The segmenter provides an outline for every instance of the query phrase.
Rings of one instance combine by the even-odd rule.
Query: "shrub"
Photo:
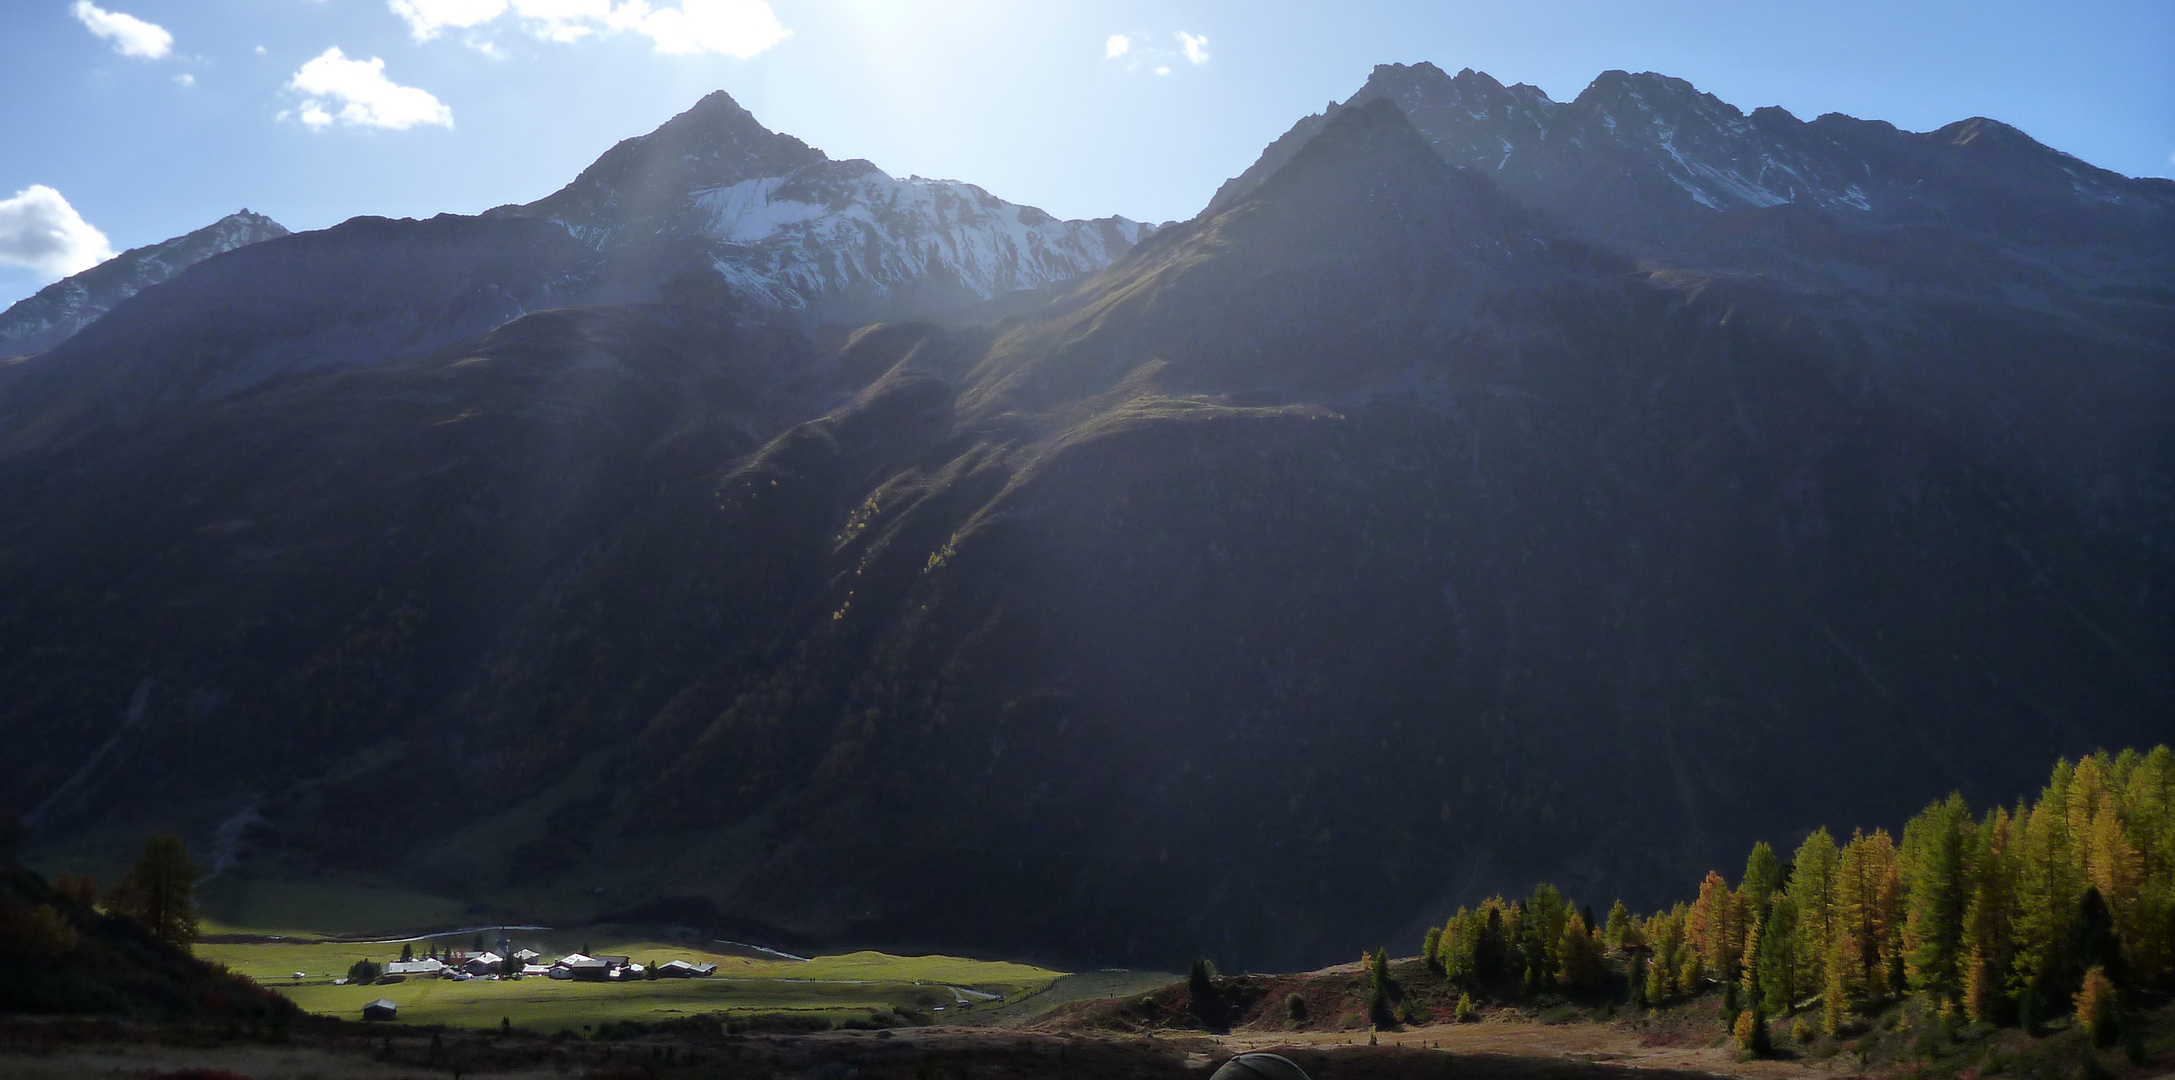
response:
[[[1470,993],[1461,993],[1455,1009],[1455,1020],[1460,1023],[1475,1021],[1478,1017],[1478,1011]]]
[[[347,972],[347,979],[350,985],[366,985],[376,980],[382,973],[382,967],[372,959],[364,958],[355,962]]]
[[[1307,1019],[1307,1006],[1304,997],[1299,993],[1295,991],[1288,995],[1284,1003],[1290,1020],[1297,1024],[1304,1024]]]
[[[1815,1038],[1817,1031],[1806,1019],[1800,1018],[1793,1023],[1791,1030],[1791,1035],[1796,1042],[1802,1045],[1810,1044]]]

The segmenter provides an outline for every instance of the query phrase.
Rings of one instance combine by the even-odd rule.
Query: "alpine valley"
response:
[[[1783,848],[1829,817],[1891,822],[1955,788],[1980,805],[2032,788],[2054,755],[2165,740],[2175,710],[2175,183],[2099,170],[1987,118],[1914,134],[1877,121],[1739,110],[1673,78],[1606,72],[1573,101],[1424,64],[1379,67],[1352,98],[1300,121],[1188,222],[1062,221],[959,182],[896,178],[765,129],[722,93],[608,154],[550,198],[481,215],[255,231],[157,281],[95,269],[59,285],[0,383],[0,781],[46,852],[100,850],[173,827],[237,879],[364,875],[548,922],[633,914],[788,941],[998,952],[1097,964],[1302,968],[1413,939],[1461,902],[1549,878],[1573,896],[1653,903],[1764,837]]]

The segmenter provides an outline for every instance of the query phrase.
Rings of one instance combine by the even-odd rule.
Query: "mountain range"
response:
[[[1081,962],[1309,966],[1418,931],[1457,903],[1547,877],[1584,901],[1648,903],[1759,837],[1790,844],[1828,813],[1892,820],[1955,787],[1977,800],[2014,798],[2053,755],[2165,737],[2175,654],[2175,183],[2107,174],[1986,119],[1915,135],[1876,122],[1741,112],[1672,78],[1607,72],[1573,102],[1421,65],[1378,68],[1354,98],[1301,121],[1186,223],[1060,222],[960,184],[892,179],[864,162],[834,162],[713,95],[536,204],[421,222],[362,219],[209,257],[0,376],[0,716],[17,750],[0,769],[54,854],[158,825],[188,829],[236,875],[372,874],[546,919],[668,918],[789,940],[1001,951]]]
[[[59,281],[0,312],[0,357],[34,354],[53,347],[110,311],[115,305],[209,257],[263,240],[288,235],[288,230],[271,219],[244,209],[201,229],[155,244],[132,249],[92,268]]]

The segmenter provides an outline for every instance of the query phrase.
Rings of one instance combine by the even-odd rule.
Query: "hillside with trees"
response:
[[[1807,1013],[1831,1036],[1846,1031],[1905,995],[1919,995],[1942,1014],[2035,1031],[2064,1013],[2102,1042],[2117,1035],[2127,1006],[2175,988],[2175,755],[2164,744],[2147,753],[2098,754],[2057,764],[2037,799],[1975,813],[1958,794],[1934,803],[1907,822],[1899,840],[1884,829],[1855,829],[1845,842],[1818,828],[1783,863],[1767,842],[1756,844],[1736,885],[1710,870],[1692,899],[1640,918],[1618,901],[1601,924],[1545,883],[1524,900],[1492,898],[1428,931],[1423,954],[1431,969],[1473,995],[1507,1001],[1549,992],[1591,997],[1619,986],[1632,1004],[1656,1005],[1720,988],[1728,1021],[1752,1049],[1772,1019]]]

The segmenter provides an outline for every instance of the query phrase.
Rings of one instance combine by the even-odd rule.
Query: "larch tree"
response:
[[[1566,921],[1559,943],[1557,981],[1560,986],[1571,993],[1588,994],[1599,989],[1606,976],[1602,943],[1589,927],[1582,915],[1574,915]]]
[[[1738,891],[1749,900],[1754,913],[1764,910],[1774,893],[1781,887],[1782,867],[1770,844],[1763,840],[1756,843],[1750,853]]]
[[[1793,1009],[1796,1000],[1809,993],[1800,966],[1799,916],[1795,899],[1786,893],[1775,896],[1760,927],[1759,945],[1755,952],[1754,968],[1762,1002],[1769,1013],[1780,1015]]]
[[[193,898],[197,872],[180,837],[169,833],[149,836],[140,857],[117,884],[108,908],[141,924],[160,940],[185,949],[196,938],[199,922]]]
[[[1627,946],[1627,936],[1633,934],[1631,917],[1628,909],[1621,899],[1617,899],[1612,905],[1608,915],[1604,935],[1604,943],[1611,951],[1620,951]]]
[[[1900,957],[1900,943],[1893,932],[1897,905],[1901,888],[1896,872],[1893,842],[1886,831],[1878,828],[1870,835],[1855,830],[1839,861],[1837,897],[1837,938],[1849,937],[1856,949],[1857,980],[1867,1001],[1883,1000],[1892,992],[1891,975],[1892,961]]]
[[[1997,1022],[2006,1018],[2008,1010],[2007,975],[2011,963],[2014,915],[2015,869],[2012,847],[2013,820],[2007,811],[1998,807],[1990,813],[1975,832],[1971,898],[1966,909],[1959,948],[1962,955],[1962,1001],[1968,1017],[1977,1022]]]
[[[1899,860],[1906,899],[1902,946],[1909,989],[1952,1003],[1961,995],[1961,952],[1965,909],[1969,901],[1970,858],[1978,830],[1961,795],[1953,792],[1947,799],[1931,805],[1906,824]]]
[[[1793,856],[1794,869],[1787,891],[1797,906],[1799,922],[1797,967],[1809,978],[1817,980],[1825,970],[1835,929],[1836,881],[1840,858],[1837,846],[1825,828],[1819,828],[1805,839]]]

